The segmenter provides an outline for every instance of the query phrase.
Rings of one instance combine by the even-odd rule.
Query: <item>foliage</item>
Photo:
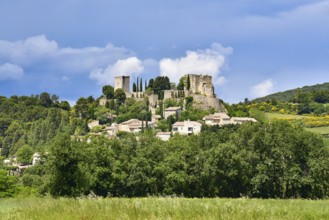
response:
[[[12,197],[16,194],[17,190],[16,181],[17,183],[17,178],[13,176],[9,176],[8,173],[8,171],[1,169],[0,170],[0,198]]]
[[[159,99],[163,99],[163,91],[166,90],[170,90],[171,87],[169,78],[166,76],[159,76],[154,79],[155,80],[151,79],[149,82],[149,86],[147,87],[151,89],[155,92],[154,93],[159,95]]]
[[[135,99],[129,98],[127,99],[126,99],[125,103],[121,105],[118,112],[119,114],[116,120],[117,120],[118,123],[134,118],[141,120],[146,120],[150,121],[151,119],[151,112],[149,112],[147,104],[147,100],[137,101]]]
[[[293,101],[301,103],[305,101],[316,100],[316,102],[323,103],[328,102],[329,88],[329,83],[325,83],[323,84],[319,84],[311,86],[304,86],[304,87],[277,93],[266,96],[261,98],[255,99],[256,102],[264,102],[268,100],[272,100],[274,99],[279,102],[284,101]],[[301,101],[303,97],[304,101]]]
[[[84,191],[86,186],[85,177],[79,164],[82,159],[81,147],[81,143],[71,140],[69,135],[59,135],[55,140],[50,152],[48,160],[49,160],[47,170],[49,177],[48,187],[49,193],[53,196],[77,196],[81,195]]]
[[[21,147],[17,150],[16,154],[17,158],[17,160],[18,162],[25,165],[30,164],[31,164],[32,160],[32,157],[34,152],[33,148],[28,145],[25,145]]]
[[[114,88],[110,85],[105,85],[104,87],[103,85],[102,91],[104,96],[108,99],[113,99],[114,95]]]
[[[125,100],[126,99],[126,95],[124,91],[123,90],[119,88],[120,89],[116,89],[114,93],[114,98],[118,100],[118,102],[122,104]]]
[[[177,89],[180,90],[184,90],[186,82],[186,77],[187,79],[186,75],[185,75],[181,77],[177,86]]]
[[[324,198],[328,196],[329,185],[327,181],[329,174],[327,170],[329,163],[329,152],[319,137],[287,122],[273,121],[269,124],[250,123],[211,128],[204,126],[200,135],[196,136],[184,136],[176,135],[168,141],[164,142],[154,137],[151,131],[140,135],[137,142],[135,135],[127,133],[111,140],[101,137],[93,137],[89,144],[79,141],[71,141],[69,136],[56,138],[49,155],[46,173],[49,177],[48,190],[53,196],[75,196],[93,191],[96,195],[105,196],[109,195],[135,197],[150,195],[183,195],[189,197],[237,197],[244,196],[260,198]]]
[[[190,79],[189,75],[187,75],[186,86],[187,90],[190,90],[190,86],[191,82],[190,84]]]
[[[194,121],[203,120],[201,119],[207,115],[212,114],[214,113],[214,109],[202,110],[195,108],[189,108],[188,110],[182,111],[181,115],[178,120],[180,121],[184,121],[189,120]]]

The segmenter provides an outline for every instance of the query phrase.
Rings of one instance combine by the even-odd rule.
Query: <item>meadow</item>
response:
[[[0,199],[0,213],[1,219],[46,219],[53,220],[96,219],[208,219],[244,219],[329,219],[329,201],[325,200],[280,200],[272,199],[268,200],[252,199],[220,199],[220,198],[206,199],[171,198],[159,198],[109,198],[105,199],[101,198],[86,198],[78,199],[58,198],[60,199],[44,198],[6,199]]]

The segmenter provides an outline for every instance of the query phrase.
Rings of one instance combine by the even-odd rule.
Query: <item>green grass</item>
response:
[[[175,198],[136,198],[130,199],[122,198],[100,199],[70,199],[33,198],[29,199],[4,199],[0,200],[0,219],[50,219],[63,220],[80,219],[86,220],[93,219],[208,219],[241,219],[245,220],[252,219],[329,219],[329,201],[325,200],[269,200],[247,199],[197,199]]]
[[[305,129],[314,133],[321,134],[329,134],[329,127],[315,127],[313,128],[305,128]]]

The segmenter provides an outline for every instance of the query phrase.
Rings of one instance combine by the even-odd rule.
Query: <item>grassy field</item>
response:
[[[321,134],[329,134],[329,127],[316,127],[314,128],[305,128],[305,129],[314,133]]]
[[[208,219],[241,219],[245,220],[252,219],[329,219],[329,201],[323,200],[268,200],[246,199],[197,199],[175,198],[140,198],[128,199],[122,198],[100,199],[69,199],[32,198],[28,199],[4,199],[0,200],[0,219],[41,219],[58,220],[62,219],[66,220],[77,219],[83,220],[96,219]]]

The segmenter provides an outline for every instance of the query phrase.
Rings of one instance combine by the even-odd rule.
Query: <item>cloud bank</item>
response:
[[[160,75],[164,76],[168,76],[171,80],[177,83],[182,76],[186,74],[205,74],[213,76],[213,81],[218,85],[225,82],[225,78],[220,75],[221,71],[225,65],[226,57],[232,53],[233,49],[229,47],[225,48],[221,44],[217,43],[213,43],[210,48],[202,50],[190,51],[186,51],[186,56],[175,59],[165,58],[160,61]]]
[[[272,79],[268,79],[256,85],[251,87],[250,90],[251,95],[255,98],[260,97],[262,97],[268,95],[272,93],[275,85],[275,83]]]
[[[123,75],[128,76],[132,76],[140,74],[144,69],[142,65],[142,61],[140,60],[136,57],[132,57],[122,60],[118,60],[117,62],[113,64],[114,65],[110,64],[104,69],[100,68],[93,70],[90,74],[90,78],[93,79],[97,80],[99,84],[113,84],[113,80],[115,76]]]
[[[0,65],[0,80],[8,80],[6,79],[16,80],[20,79],[23,76],[24,72],[24,71],[20,66],[9,63],[4,63],[6,64]]]
[[[108,63],[113,63],[121,59],[125,59],[129,57],[134,56],[133,52],[127,49],[108,44],[103,47],[85,47],[83,48],[59,47],[56,41],[47,39],[45,35],[41,35],[28,38],[24,40],[12,42],[8,41],[0,40],[0,62],[9,63],[13,65],[18,66],[23,69],[32,68],[36,66],[44,66],[45,71],[50,70],[55,70],[60,74],[71,75],[88,73],[92,71],[96,68],[104,68],[110,64]]]

